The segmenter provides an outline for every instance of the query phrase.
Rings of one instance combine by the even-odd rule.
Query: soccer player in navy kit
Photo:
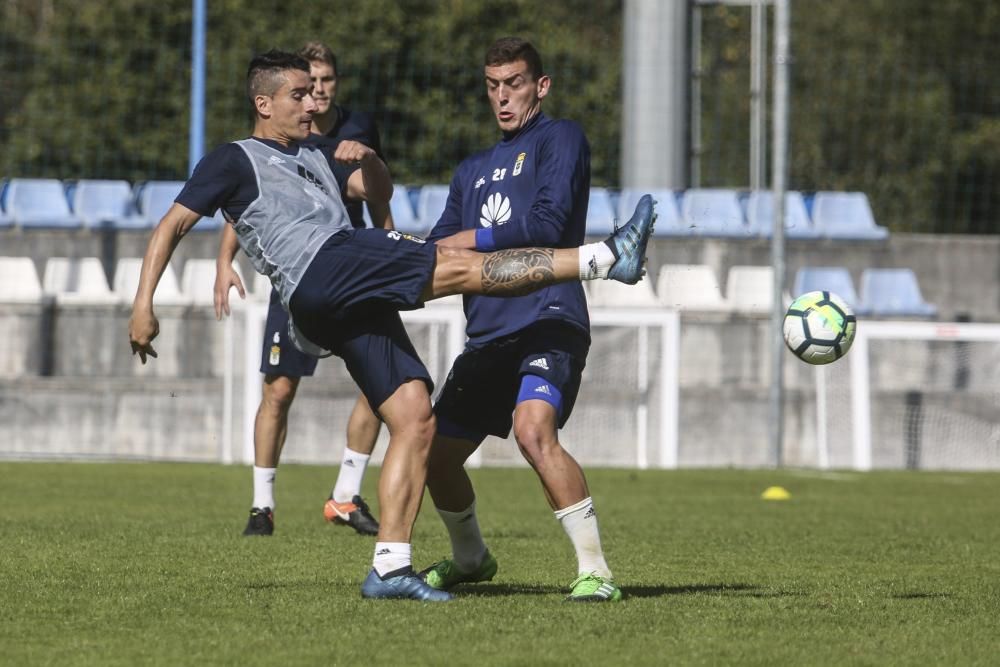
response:
[[[272,535],[274,530],[275,486],[278,464],[287,433],[288,415],[302,377],[314,375],[318,359],[299,351],[286,336],[288,317],[277,292],[272,289],[262,344],[261,371],[264,376],[260,405],[256,414],[254,433],[253,501],[244,535]],[[361,484],[382,423],[360,394],[348,420],[347,439],[337,479],[324,508],[326,521],[353,527],[359,534],[376,535],[379,526],[361,495]],[[336,105],[338,76],[336,56],[328,46],[319,42],[309,42],[297,53],[310,63],[310,77],[317,109],[312,118],[312,133],[331,141],[354,140],[372,148],[383,159],[378,131],[371,116]],[[229,312],[229,289],[234,286],[242,297],[245,289],[231,264],[239,247],[235,233],[228,225],[224,230],[217,263],[215,299],[217,317]],[[367,202],[373,225],[392,230],[393,223],[388,206],[380,202]],[[344,203],[354,228],[365,227],[361,202],[346,199]]]
[[[352,228],[342,197],[389,202],[393,187],[386,167],[372,149],[354,141],[339,142],[335,150],[306,143],[316,106],[312,97],[308,62],[292,54],[273,51],[252,58],[247,76],[247,92],[256,116],[252,137],[219,147],[202,159],[182,191],[152,233],[146,250],[128,329],[130,344],[142,363],[157,355],[152,344],[159,330],[152,302],[158,282],[178,243],[202,216],[210,216],[221,207],[255,269],[270,279],[290,315],[289,332],[299,349],[317,355],[337,353],[391,434],[378,485],[381,521],[371,570],[360,588],[364,598],[448,601],[453,596],[429,585],[413,572],[410,539],[426,481],[427,461],[436,425],[430,401],[431,378],[406,335],[398,310],[420,308],[426,301],[455,294],[522,295],[558,283],[607,278],[634,285],[644,274],[645,251],[655,220],[653,201],[644,195],[631,219],[605,241],[568,248],[521,248],[485,253],[454,247],[442,247],[391,230]]]
[[[578,574],[568,599],[578,601],[618,600],[622,597],[603,556],[593,502],[581,467],[559,442],[558,432],[572,412],[590,344],[590,327],[586,299],[581,283],[560,283],[524,296],[508,299],[466,294],[467,348],[456,360],[435,406],[438,428],[429,463],[428,486],[435,505],[450,534],[454,556],[433,565],[422,574],[435,589],[492,579],[498,566],[481,537],[475,513],[475,494],[463,464],[489,434],[506,437],[512,428],[520,450],[539,476],[547,501],[571,539],[578,558]],[[427,239],[445,245],[490,250],[531,245],[565,248],[579,246],[584,240],[590,184],[590,148],[581,128],[572,121],[550,119],[541,112],[541,104],[551,88],[537,51],[525,40],[511,37],[498,40],[485,54],[485,76],[488,96],[503,137],[496,145],[463,161],[453,178],[445,211]]]

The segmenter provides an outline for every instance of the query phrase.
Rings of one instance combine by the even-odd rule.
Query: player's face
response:
[[[309,137],[313,114],[317,112],[317,106],[310,92],[310,77],[306,72],[299,70],[288,70],[285,75],[285,82],[270,99],[270,127],[276,137],[298,141]]]
[[[327,113],[335,102],[336,98],[338,77],[336,72],[331,65],[321,61],[311,61],[310,66],[310,78],[313,88],[312,94],[317,106],[317,115],[322,115]]]
[[[534,79],[525,62],[520,60],[510,63],[485,67],[485,76],[488,96],[500,129],[505,132],[517,132],[535,115],[539,112],[541,100],[546,96],[550,83],[549,77],[544,75]]]

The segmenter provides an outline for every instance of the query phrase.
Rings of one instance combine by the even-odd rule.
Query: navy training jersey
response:
[[[540,112],[515,135],[505,137],[496,145],[463,161],[454,174],[445,210],[427,240],[438,240],[463,230],[492,228],[495,249],[537,246],[572,249],[584,243],[590,184],[590,149],[582,129],[572,121],[550,119]],[[585,294],[581,282],[574,281],[551,286],[524,296],[509,298],[469,295],[464,296],[469,344],[476,345],[516,332],[540,320],[555,319],[569,322],[589,334],[589,318]]]

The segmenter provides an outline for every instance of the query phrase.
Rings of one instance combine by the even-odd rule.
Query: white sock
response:
[[[274,487],[277,468],[266,468],[255,466],[253,468],[253,507],[260,508],[270,508],[273,510],[275,506],[274,495]]]
[[[411,560],[411,545],[407,543],[383,542],[376,542],[373,561],[373,566],[377,574],[384,577],[388,573],[404,568],[412,567]]]
[[[593,505],[592,499],[588,497],[578,503],[555,512],[555,517],[559,520],[574,546],[578,560],[578,573],[592,573],[609,580],[612,576],[604,557],[601,545],[596,514]]]
[[[338,502],[349,502],[356,495],[360,495],[361,486],[370,455],[362,454],[345,447],[337,480],[332,493],[334,500]]]
[[[579,247],[579,280],[606,279],[609,271],[616,259],[613,251],[606,243],[602,242],[587,244]]]
[[[481,564],[487,548],[482,538],[475,511],[476,504],[475,500],[467,509],[459,512],[451,512],[439,509],[437,510],[448,531],[451,540],[453,559],[458,569],[464,572],[472,572]]]

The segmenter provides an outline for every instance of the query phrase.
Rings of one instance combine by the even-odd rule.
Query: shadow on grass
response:
[[[928,599],[949,598],[953,595],[949,593],[931,592],[910,592],[889,596],[893,599],[904,600]]]
[[[734,597],[773,598],[801,596],[806,594],[801,592],[766,589],[756,585],[743,583],[696,584],[677,586],[658,585],[648,586],[623,586],[623,592],[626,597],[642,598],[679,595],[704,595]]]
[[[456,586],[452,591],[462,596],[476,596],[489,597],[500,596],[568,594],[568,588],[559,586],[530,584],[478,583],[476,584]]]

